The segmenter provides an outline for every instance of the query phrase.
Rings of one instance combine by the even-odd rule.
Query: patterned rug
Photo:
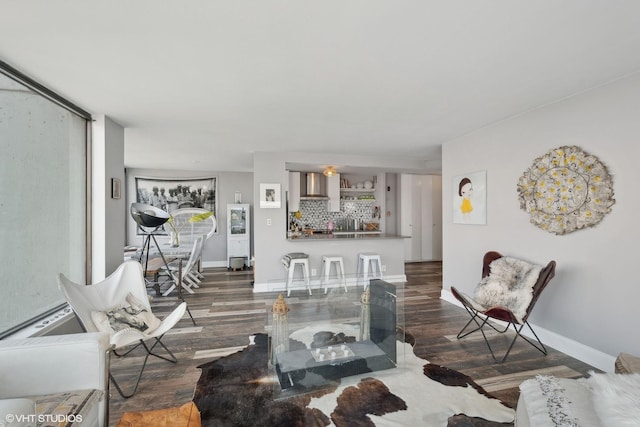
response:
[[[513,426],[514,410],[488,394],[470,378],[456,371],[432,364],[415,356],[410,343],[397,341],[398,354],[404,354],[404,362],[396,368],[342,378],[337,385],[311,393],[283,399],[276,399],[273,377],[268,370],[268,337],[264,334],[257,334],[253,344],[238,352],[200,366],[202,373],[196,387],[193,401],[201,411],[202,426],[325,426],[348,427],[371,426],[477,426]],[[408,333],[406,341],[413,341]]]

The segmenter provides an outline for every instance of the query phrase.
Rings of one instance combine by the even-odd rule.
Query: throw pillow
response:
[[[591,371],[590,377],[585,381],[592,390],[592,401],[599,418],[604,426],[620,427],[629,426],[637,426],[640,419],[640,374],[602,374]]]
[[[136,297],[129,293],[123,303],[104,311],[95,311],[91,313],[92,319],[98,330],[111,333],[117,331],[129,328],[133,328],[147,333],[158,327],[160,320],[151,313]]]

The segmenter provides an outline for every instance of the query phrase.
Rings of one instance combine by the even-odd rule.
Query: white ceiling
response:
[[[4,61],[94,114],[105,114],[125,127],[125,163],[127,167],[227,171],[251,171],[253,151],[283,151],[361,154],[425,159],[425,171],[440,171],[440,144],[479,128],[640,70],[640,2],[633,0],[469,0],[395,0],[258,0],[252,1],[178,0],[0,0],[0,59]]]

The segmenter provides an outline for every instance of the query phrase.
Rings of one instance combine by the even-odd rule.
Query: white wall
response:
[[[120,199],[112,199],[111,194],[111,178],[118,178],[123,185],[124,181],[124,128],[105,115],[96,115],[92,125],[92,283],[101,280],[111,273],[122,263],[125,238],[123,231],[125,226],[125,199],[123,193]]]
[[[186,178],[217,177],[218,190],[217,194],[218,212],[216,218],[218,225],[218,232],[207,241],[203,249],[202,259],[204,267],[228,267],[226,229],[227,225],[226,212],[227,204],[234,203],[235,191],[241,191],[243,203],[250,203],[253,211],[253,174],[244,172],[181,171],[177,170],[142,169],[131,168],[126,170],[126,187],[127,191],[126,214],[127,244],[140,246],[142,242],[141,236],[136,236],[135,223],[129,213],[130,204],[135,202],[135,177],[160,178]],[[158,238],[159,243],[163,240]]]
[[[610,370],[613,356],[622,351],[640,354],[638,302],[640,298],[640,279],[636,270],[639,260],[640,227],[635,223],[640,207],[637,187],[640,128],[640,73],[630,77],[477,131],[443,146],[443,215],[444,231],[443,298],[452,285],[471,295],[480,278],[482,257],[489,249],[543,264],[553,259],[557,261],[557,275],[542,295],[529,321],[543,328],[548,344],[596,365]],[[596,227],[581,230],[562,236],[553,235],[530,224],[528,214],[520,209],[516,187],[519,178],[536,158],[562,145],[576,145],[599,158],[613,177],[616,202],[611,211]],[[487,170],[487,226],[452,224],[452,176],[479,170]]]

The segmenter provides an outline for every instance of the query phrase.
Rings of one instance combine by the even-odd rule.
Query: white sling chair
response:
[[[77,316],[86,332],[109,332],[110,342],[114,349],[113,353],[118,356],[124,356],[140,346],[147,350],[133,390],[125,394],[111,373],[109,375],[119,394],[125,398],[133,396],[137,389],[149,356],[154,356],[173,363],[177,362],[176,356],[161,342],[162,336],[173,327],[184,315],[187,303],[183,302],[161,321],[151,311],[141,264],[134,260],[129,260],[120,265],[112,274],[102,281],[89,285],[81,285],[73,282],[61,273],[57,278],[59,287]],[[167,352],[168,356],[152,352],[158,344]],[[131,346],[120,355],[116,351]],[[147,344],[146,340],[152,340],[152,345]]]

